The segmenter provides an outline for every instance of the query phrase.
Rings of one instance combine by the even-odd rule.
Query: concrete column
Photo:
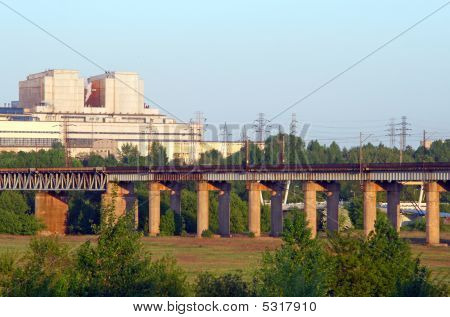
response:
[[[208,230],[209,226],[209,186],[208,182],[204,181],[197,182],[197,237],[201,237],[203,231]]]
[[[282,208],[283,196],[283,184],[277,184],[273,186],[271,193],[271,236],[275,237],[279,237],[282,233],[283,229],[283,212]]]
[[[432,245],[440,245],[440,230],[439,226],[440,216],[440,208],[439,204],[440,200],[438,186],[437,182],[433,182],[425,184],[426,202],[427,207],[426,216],[426,240],[427,244]]]
[[[149,222],[149,236],[157,236],[160,232],[160,195],[161,185],[157,182],[150,182],[149,185],[149,218],[148,216]]]
[[[114,206],[113,213],[116,219],[123,216],[127,213],[133,213],[133,217],[137,226],[138,214],[138,208],[137,201],[136,197],[134,193],[134,184],[130,182],[126,182],[114,183],[111,182],[107,184],[107,188],[106,192],[102,196],[102,206]]]
[[[45,224],[46,228],[41,232],[48,234],[65,234],[67,229],[67,220],[68,210],[67,197],[62,194],[57,194],[53,192],[37,192],[35,198],[35,216],[39,219]]]
[[[254,237],[259,237],[261,233],[260,224],[261,209],[260,188],[260,184],[256,182],[250,182],[248,185],[248,224],[249,232],[251,232],[256,236]]]
[[[364,182],[363,193],[364,205],[363,209],[364,229],[364,233],[367,237],[372,231],[374,231],[375,226],[376,214],[376,201],[377,185],[372,182]]]
[[[391,223],[394,228],[398,233],[400,230],[401,223],[400,214],[400,197],[401,185],[397,183],[391,183],[387,188],[387,216]]]
[[[181,214],[181,184],[177,183],[170,185],[170,207],[174,212],[177,216]]]
[[[315,238],[317,234],[317,215],[316,192],[316,184],[312,182],[303,182],[304,200],[304,209],[308,226],[311,231],[311,238]]]
[[[339,231],[339,203],[340,183],[332,183],[327,186],[327,230],[332,231]]]
[[[219,234],[223,237],[230,237],[230,196],[231,186],[228,182],[220,185],[220,189],[218,197],[218,210]]]

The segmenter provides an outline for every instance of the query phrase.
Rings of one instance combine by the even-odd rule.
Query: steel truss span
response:
[[[164,166],[142,167],[105,167],[83,168],[22,168],[0,169],[0,190],[76,190],[99,191],[105,190],[107,182],[164,181],[286,181],[290,180],[311,181],[383,181],[387,182],[398,181],[441,181],[446,182],[450,180],[450,163],[384,163],[382,164],[368,164],[361,166],[357,164],[288,165],[261,165],[243,166],[239,165],[227,166]]]
[[[64,191],[68,190],[87,191],[102,191],[106,189],[107,175],[103,173],[90,172],[86,171],[82,172],[78,171],[63,171],[59,172],[53,171],[42,171],[44,172],[34,171],[30,172],[18,171],[5,172],[4,170],[0,170],[0,190],[21,190],[44,191]]]

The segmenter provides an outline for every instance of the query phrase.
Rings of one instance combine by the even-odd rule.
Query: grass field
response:
[[[209,271],[219,273],[238,270],[242,270],[247,276],[252,272],[260,260],[262,252],[267,249],[273,250],[282,244],[280,239],[267,237],[251,238],[238,236],[231,238],[220,238],[200,239],[193,237],[158,237],[154,238],[144,237],[143,242],[146,248],[157,258],[167,254],[176,258],[179,264],[187,273],[190,280],[194,279],[196,274],[202,271]],[[420,256],[423,263],[431,268],[434,276],[445,279],[450,284],[450,247],[433,247],[425,246],[425,232],[402,232],[401,236],[410,241],[413,253]],[[18,254],[23,253],[26,249],[31,237],[22,236],[0,235],[0,252],[13,252]],[[96,236],[65,236],[60,239],[73,249],[88,239],[95,241]],[[441,234],[441,241],[450,245],[450,233],[445,232]]]

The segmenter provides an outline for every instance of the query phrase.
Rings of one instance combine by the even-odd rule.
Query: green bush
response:
[[[430,280],[428,269],[420,264],[420,260],[412,256],[409,245],[399,237],[396,231],[385,218],[381,218],[376,221],[375,230],[368,238],[345,235],[336,235],[330,239],[330,263],[333,270],[329,276],[329,295],[336,296],[445,296],[449,292],[444,286]]]
[[[329,268],[327,255],[317,239],[311,239],[311,232],[307,225],[304,213],[295,213],[292,221],[286,218],[283,236],[283,246],[274,252],[268,251],[264,253],[261,266],[256,272],[254,277],[255,285],[255,291],[258,296],[287,296],[291,297],[304,296],[325,296],[327,293],[327,279]]]
[[[0,233],[27,235],[33,235],[43,228],[43,224],[38,221],[35,216],[29,213],[30,208],[23,194],[15,191],[4,191],[0,193]]]
[[[160,227],[160,235],[163,236],[172,236],[175,234],[176,230],[175,216],[173,211],[172,209],[168,209],[165,214],[161,216]]]
[[[50,238],[45,238],[33,239],[26,254],[19,261],[15,261],[11,258],[7,259],[3,258],[0,273],[0,288],[2,291],[2,296],[65,296],[69,295],[70,273],[72,261],[67,247],[61,244],[55,237]]]
[[[243,277],[242,272],[232,273],[226,273],[220,276],[216,276],[208,272],[203,272],[197,276],[197,279],[194,287],[196,296],[203,297],[244,297],[253,296],[254,294],[250,287]]]
[[[141,235],[134,230],[133,216],[129,214],[118,219],[114,218],[113,205],[103,207],[101,224],[97,229],[99,235],[97,243],[86,242],[72,253],[55,238],[43,238],[32,240],[29,250],[25,256],[16,261],[10,258],[0,257],[0,289],[1,295],[10,296],[186,296],[188,292],[185,274],[178,267],[172,258],[164,257],[158,260],[152,261],[150,255],[144,249],[140,240]]]
[[[255,238],[256,237],[254,232],[248,232],[247,235],[249,238]]]
[[[425,217],[417,217],[417,218],[413,220],[407,224],[401,227],[402,230],[411,231],[421,231],[425,232],[426,230],[426,221]]]
[[[208,230],[204,230],[201,235],[202,237],[207,238],[211,238],[213,236],[213,232],[211,230],[207,229]]]
[[[358,196],[355,197],[350,199],[345,205],[345,207],[348,211],[349,216],[354,228],[358,229],[362,229],[363,227],[363,201],[362,197]]]

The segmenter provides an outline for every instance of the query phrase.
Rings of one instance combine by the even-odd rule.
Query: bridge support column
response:
[[[339,203],[340,187],[340,183],[331,183],[326,186],[327,192],[327,230],[335,232],[339,231]]]
[[[67,220],[68,210],[67,197],[63,194],[58,194],[54,192],[37,192],[35,198],[35,216],[39,219],[44,223],[46,227],[41,233],[46,234],[65,234],[67,229]]]
[[[197,237],[201,237],[203,232],[204,231],[209,229],[209,186],[208,182],[204,181],[197,182]]]
[[[135,227],[137,227],[138,221],[138,208],[137,201],[136,197],[134,193],[134,184],[131,182],[126,182],[114,183],[112,182],[107,184],[106,192],[102,196],[102,204],[104,207],[110,205],[114,206],[113,213],[116,219],[123,216],[128,213],[132,213],[135,223]]]
[[[438,246],[447,245],[440,243],[440,193],[449,189],[450,185],[448,184],[443,184],[436,182],[430,182],[425,184],[426,206],[426,243],[430,245]]]
[[[367,237],[372,231],[374,231],[375,226],[376,214],[376,198],[377,192],[384,190],[379,185],[373,182],[365,181],[363,187],[363,200],[364,198],[363,207],[363,219],[364,233]]]
[[[247,184],[248,194],[248,226],[249,232],[254,233],[255,237],[259,237],[261,233],[260,225],[261,209],[261,200],[260,196],[261,188],[261,184],[257,182],[250,182]]]
[[[327,190],[323,186],[314,182],[308,181],[303,183],[304,199],[304,208],[306,219],[308,223],[308,227],[310,228],[311,232],[311,238],[315,238],[317,234],[317,208],[316,191],[322,191]]]
[[[219,188],[218,205],[218,210],[219,234],[223,237],[231,237],[230,230],[230,199],[231,185],[228,183],[221,183],[214,186]]]
[[[390,183],[386,186],[387,196],[387,212],[388,218],[394,228],[398,233],[400,230],[401,223],[400,214],[400,194],[402,185],[398,183]]]
[[[166,186],[170,188],[170,207],[174,212],[176,216],[180,216],[181,214],[181,189],[182,187],[180,183],[174,183]]]
[[[148,186],[149,193],[149,213],[148,217],[149,225],[149,236],[157,236],[160,232],[160,198],[161,184],[157,182],[150,182]]]
[[[275,183],[274,186],[271,186],[271,230],[270,234],[274,237],[278,237],[282,234],[283,230],[283,208],[282,210],[283,196],[284,184],[280,183]]]

